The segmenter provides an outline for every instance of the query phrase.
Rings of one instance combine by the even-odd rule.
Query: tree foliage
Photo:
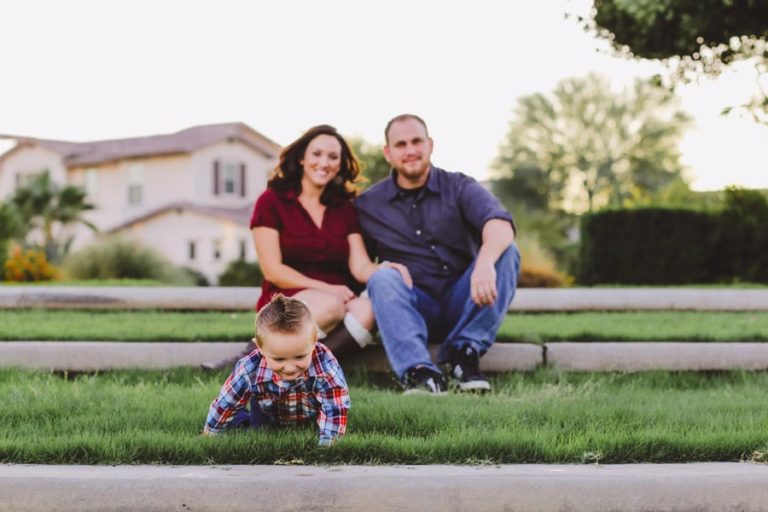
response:
[[[527,203],[575,211],[591,210],[604,206],[624,206],[640,202],[681,177],[682,168],[678,147],[679,140],[690,122],[690,117],[681,111],[673,94],[646,81],[638,80],[629,88],[617,93],[612,92],[607,80],[594,74],[583,77],[562,80],[550,95],[538,93],[520,98],[506,138],[494,165],[497,178],[507,178],[519,191],[528,193]]]
[[[22,237],[27,245],[42,246],[49,261],[60,262],[67,253],[74,238],[71,228],[79,224],[85,225],[95,231],[96,227],[84,218],[84,213],[96,207],[86,201],[86,193],[81,188],[69,185],[63,186],[54,183],[47,172],[36,177],[25,186],[18,189],[10,200],[15,209],[20,220]]]
[[[727,64],[738,58],[741,48],[735,44],[731,47],[732,39],[745,37],[764,40],[768,34],[768,8],[764,1],[752,0],[594,0],[595,11],[594,20],[598,27],[611,33],[613,43],[621,47],[626,46],[638,57],[654,59],[664,59],[677,56],[694,56],[702,51],[702,46],[714,48],[724,45],[720,57],[721,62]]]
[[[10,202],[0,202],[0,281],[3,277],[4,271],[4,265],[7,258],[11,240],[17,237],[20,232],[20,223],[17,212]]]
[[[671,85],[700,76],[717,76],[733,62],[748,60],[754,64],[758,75],[756,95],[745,104],[725,109],[726,113],[736,108],[748,111],[757,122],[768,124],[768,88],[765,84],[768,77],[768,5],[762,0],[595,0],[593,19],[581,20],[586,28],[611,41],[615,49],[621,54],[643,58],[664,60],[671,70]]]
[[[379,181],[389,176],[391,167],[384,157],[381,147],[369,143],[361,138],[351,137],[348,141],[353,151],[361,163],[361,168],[363,179],[360,183],[360,188],[366,188]]]

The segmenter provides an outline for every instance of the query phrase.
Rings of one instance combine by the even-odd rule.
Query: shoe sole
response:
[[[472,381],[470,382],[462,382],[458,383],[458,390],[462,392],[469,392],[482,393],[489,392],[491,389],[490,383],[483,381]]]
[[[435,392],[430,391],[421,389],[408,389],[403,392],[403,395],[412,395],[416,396],[420,395],[427,396],[445,396],[449,393],[447,391]]]

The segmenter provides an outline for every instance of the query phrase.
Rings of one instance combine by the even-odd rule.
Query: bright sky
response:
[[[634,77],[651,75],[660,68],[656,64],[621,61],[595,50],[606,46],[563,17],[564,12],[586,13],[590,0],[549,0],[542,2],[395,0],[377,1],[345,0],[261,2],[250,0],[202,1],[198,0],[29,0],[0,2],[0,133],[79,141],[168,133],[199,124],[242,121],[284,145],[312,125],[329,122],[343,133],[381,144],[383,125],[393,116],[408,111],[425,117],[435,142],[434,162],[444,168],[463,171],[483,180],[506,132],[518,96],[551,91],[560,79],[598,70],[617,84],[629,84]],[[764,155],[768,131],[747,119],[719,117],[722,107],[745,101],[754,87],[752,75],[732,74],[717,82],[685,88],[683,107],[695,116],[697,124],[681,145],[696,190],[716,189],[728,184],[768,188],[768,175]]]

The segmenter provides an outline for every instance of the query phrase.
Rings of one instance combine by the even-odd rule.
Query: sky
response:
[[[393,116],[409,111],[425,118],[435,143],[434,164],[486,180],[519,96],[551,91],[560,79],[596,72],[603,73],[618,87],[663,70],[658,63],[621,60],[610,55],[607,44],[586,33],[563,13],[587,14],[591,0],[545,0],[540,2],[428,0],[345,0],[262,2],[250,0],[109,0],[0,0],[0,133],[76,141],[98,140],[169,133],[200,124],[242,121],[281,144],[288,144],[313,124],[333,124],[344,135],[361,137],[374,144],[383,144],[383,125]],[[715,190],[729,184],[768,189],[768,177],[763,150],[768,140],[768,129],[746,118],[719,116],[723,107],[744,102],[754,90],[754,74],[747,68],[729,73],[717,81],[686,86],[680,93],[683,108],[694,116],[696,123],[680,144],[694,190]]]

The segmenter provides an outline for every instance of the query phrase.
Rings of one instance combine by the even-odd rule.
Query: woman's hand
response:
[[[398,271],[401,275],[405,283],[409,288],[413,288],[413,282],[412,278],[408,269],[405,265],[399,263],[395,263],[387,261],[382,261],[378,266],[379,269],[386,268],[392,268]]]
[[[322,288],[322,292],[323,291],[330,294],[336,297],[340,300],[345,304],[354,298],[355,298],[355,294],[351,289],[344,285],[334,285],[328,284]]]

